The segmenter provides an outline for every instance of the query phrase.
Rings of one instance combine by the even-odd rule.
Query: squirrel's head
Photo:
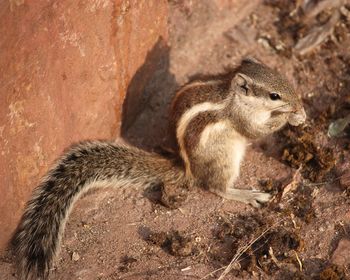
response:
[[[252,127],[249,129],[270,129],[266,134],[270,133],[280,128],[287,123],[297,126],[305,122],[306,116],[302,103],[292,86],[284,77],[277,72],[263,64],[254,60],[243,60],[241,64],[236,70],[231,82],[231,87],[234,94],[234,103],[240,107],[239,112],[242,123],[247,122],[251,122]]]

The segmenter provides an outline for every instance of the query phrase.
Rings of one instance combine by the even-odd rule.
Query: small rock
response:
[[[276,52],[274,47],[271,43],[271,40],[269,38],[265,37],[259,37],[257,41],[260,44],[267,50],[271,52],[272,53]]]
[[[73,252],[71,257],[73,261],[78,261],[80,259],[80,255],[76,252]]]
[[[350,250],[350,240],[348,239],[341,239],[339,242],[337,247],[333,254],[331,259],[332,263],[333,263],[339,266],[344,266],[348,264],[350,264],[349,254]]]
[[[350,10],[348,9],[344,6],[343,5],[340,9],[341,14],[347,18],[348,19],[350,19]]]

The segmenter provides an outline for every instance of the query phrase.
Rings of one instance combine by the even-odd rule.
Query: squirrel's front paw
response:
[[[298,126],[304,123],[306,119],[306,114],[304,109],[302,108],[296,112],[290,114],[288,119],[288,123],[293,126]]]
[[[233,200],[240,201],[244,203],[249,204],[253,206],[258,208],[262,206],[260,205],[267,202],[271,199],[271,194],[253,190],[230,188],[225,192],[221,192],[216,190],[212,190],[212,191],[221,196],[227,199]]]

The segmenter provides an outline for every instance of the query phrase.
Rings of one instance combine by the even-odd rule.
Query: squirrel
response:
[[[282,75],[258,61],[245,58],[237,68],[215,79],[207,81],[194,81],[180,88],[174,97],[170,112],[170,122],[176,136],[178,151],[181,161],[166,158],[154,153],[147,152],[127,144],[102,141],[84,141],[69,148],[57,161],[34,191],[32,196],[25,208],[24,213],[10,243],[17,258],[16,265],[20,279],[47,279],[55,258],[58,253],[62,236],[68,216],[76,200],[91,187],[124,187],[129,186],[144,187],[154,183],[169,186],[199,185],[208,189],[221,197],[247,203],[257,207],[271,199],[269,194],[252,190],[234,189],[234,183],[239,175],[240,164],[244,156],[248,141],[262,137],[276,131],[288,123],[294,126],[302,124],[307,118],[301,101],[291,85]]]

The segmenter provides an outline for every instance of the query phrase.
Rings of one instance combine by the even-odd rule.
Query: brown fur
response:
[[[243,159],[247,140],[263,136],[277,130],[288,122],[296,126],[304,121],[305,115],[301,103],[293,89],[281,75],[261,64],[245,60],[237,69],[217,79],[192,83],[180,89],[173,102],[171,118],[183,164],[179,165],[158,155],[146,152],[131,146],[100,141],[86,141],[72,147],[59,159],[36,189],[27,205],[12,241],[14,251],[17,256],[17,266],[20,279],[46,279],[59,249],[61,237],[70,211],[76,200],[91,187],[104,187],[108,186],[121,187],[135,186],[140,187],[152,184],[163,184],[167,186],[187,185],[196,183],[223,197],[258,206],[269,199],[269,195],[264,193],[234,189],[233,185],[239,174],[240,163]],[[270,91],[279,92],[283,101],[272,102],[269,98]],[[240,83],[246,81],[247,91]]]
[[[293,88],[284,77],[275,71],[260,63],[246,59],[239,67],[217,80],[195,82],[182,88],[175,98],[172,108],[171,118],[177,130],[177,137],[180,153],[186,167],[186,175],[192,177],[199,184],[225,198],[241,201],[256,206],[269,199],[269,195],[265,193],[234,189],[234,183],[239,175],[239,167],[244,155],[246,142],[251,139],[256,139],[267,135],[279,129],[288,122],[295,126],[305,121],[305,113],[301,103]],[[271,100],[271,93],[279,94],[281,100]]]
[[[214,124],[218,122],[220,119],[220,114],[214,111],[210,111],[208,112],[204,112],[199,114],[194,118],[191,121],[188,126],[186,130],[185,139],[185,148],[188,150],[189,154],[198,146],[201,136],[201,134],[206,127],[210,124]]]
[[[23,215],[12,241],[12,245],[17,258],[17,265],[20,279],[46,279],[55,257],[59,249],[61,235],[64,230],[65,222],[74,203],[79,197],[91,187],[105,187],[110,186],[115,187],[146,186],[150,184],[160,184],[177,185],[186,184],[183,169],[171,161],[154,154],[149,153],[130,146],[100,141],[87,141],[73,146],[60,158],[41,183],[34,191],[32,198],[27,204]]]

